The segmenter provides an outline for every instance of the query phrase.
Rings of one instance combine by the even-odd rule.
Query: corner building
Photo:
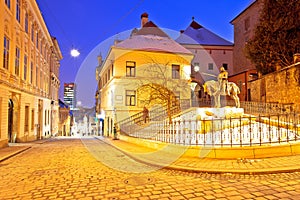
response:
[[[131,35],[128,39],[117,42],[110,49],[106,58],[99,69],[98,86],[99,91],[97,95],[100,95],[100,110],[103,110],[105,114],[104,125],[104,134],[108,135],[112,134],[114,124],[133,115],[143,111],[144,106],[148,109],[152,109],[157,106],[166,107],[167,100],[172,100],[171,106],[183,105],[185,103],[190,103],[191,97],[190,75],[191,73],[191,62],[193,58],[193,54],[188,50],[172,39],[151,21],[148,21],[148,14],[144,13],[141,17],[141,28],[133,30]],[[163,98],[160,97],[166,94],[170,96]]]
[[[0,147],[7,146],[9,142],[26,142],[49,137],[58,132],[58,110],[59,106],[58,101],[58,92],[60,83],[59,78],[59,69],[62,56],[56,39],[50,36],[47,28],[38,6],[35,0],[5,0],[0,3],[0,64],[0,122],[1,126],[0,133]]]

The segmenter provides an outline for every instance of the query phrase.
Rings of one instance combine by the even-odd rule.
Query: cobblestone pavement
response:
[[[135,161],[115,148],[99,140],[92,138],[83,138],[81,139],[54,139],[42,144],[33,144],[31,148],[15,156],[0,162],[0,199],[8,200],[13,199],[89,199],[165,199],[300,199],[300,173],[296,172],[292,173],[262,174],[263,175],[222,174],[196,173],[165,169],[161,169],[143,164]]]

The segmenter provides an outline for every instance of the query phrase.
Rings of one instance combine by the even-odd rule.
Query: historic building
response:
[[[240,100],[245,100],[252,101],[249,88],[247,84],[251,80],[257,78],[257,72],[254,65],[252,64],[250,60],[246,58],[245,50],[245,46],[248,40],[252,38],[254,34],[256,26],[259,20],[260,13],[263,5],[263,0],[257,0],[252,3],[231,21],[231,23],[234,27],[234,36],[233,59],[233,72],[229,78],[229,80],[236,83],[240,88],[241,93],[239,94]]]
[[[35,0],[6,0],[0,2],[0,50],[1,54],[0,59],[0,122],[1,126],[0,133],[0,147],[6,146],[10,142],[25,142],[48,137],[58,132],[58,92],[60,83],[59,78],[59,73],[60,61],[62,57],[58,44],[55,38],[50,36],[49,32],[37,4]]]
[[[228,72],[231,76],[233,73],[233,43],[230,42],[217,35],[193,20],[189,26],[184,30],[181,31],[180,36],[175,40],[189,50],[194,54],[194,58],[192,62],[191,76],[195,86],[195,90],[196,96],[200,97],[203,96],[203,91],[201,94],[201,86],[205,81],[212,80],[216,80],[216,78],[219,73],[219,68],[223,66]]]
[[[104,134],[111,134],[115,123],[135,114],[142,111],[144,107],[150,109],[158,105],[164,107],[168,107],[182,104],[185,100],[190,103],[191,92],[190,81],[191,62],[193,58],[193,54],[188,50],[172,39],[151,21],[148,21],[148,14],[144,13],[141,17],[141,28],[133,30],[131,35],[128,39],[117,42],[110,49],[106,58],[99,69],[98,86],[99,92],[95,95],[100,97],[100,107],[96,106],[98,111],[103,110],[101,115],[105,116],[104,123]]]

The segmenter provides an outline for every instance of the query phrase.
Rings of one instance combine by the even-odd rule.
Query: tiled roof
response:
[[[176,40],[178,43],[183,44],[193,44],[208,45],[227,46],[232,46],[233,44],[205,28],[196,22],[194,21],[192,21],[192,22],[186,30],[184,30]]]
[[[116,44],[115,47],[129,49],[140,50],[151,51],[168,52],[175,53],[192,54],[191,52],[181,45],[172,39],[165,33],[154,24],[153,22],[149,21],[142,28],[132,35],[127,39]]]
[[[144,25],[136,34],[139,35],[154,35],[164,37],[170,37],[160,29],[158,28],[156,24],[155,24],[151,21],[150,21],[145,24]]]

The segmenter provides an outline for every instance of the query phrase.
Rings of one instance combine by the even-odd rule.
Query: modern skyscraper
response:
[[[69,105],[70,109],[73,110],[76,108],[76,84],[74,83],[64,83],[64,103],[68,105]]]

